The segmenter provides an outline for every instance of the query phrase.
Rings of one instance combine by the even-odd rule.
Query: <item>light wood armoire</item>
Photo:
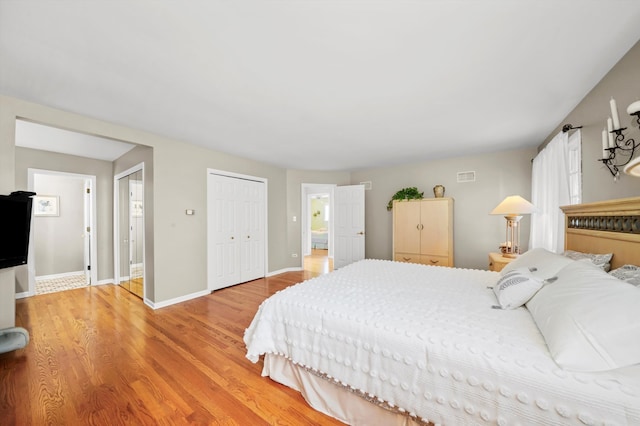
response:
[[[453,255],[453,198],[431,198],[419,200],[393,201],[393,260],[439,266],[454,266]]]

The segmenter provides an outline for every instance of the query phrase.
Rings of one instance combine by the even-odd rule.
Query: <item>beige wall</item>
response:
[[[302,183],[306,184],[349,185],[351,181],[351,176],[349,172],[327,172],[317,171],[287,170],[286,174],[287,178],[287,193],[286,200],[287,210],[285,218],[287,227],[288,243],[287,247],[288,267],[302,267],[302,260],[301,207]],[[298,255],[297,259],[290,256],[294,253]],[[296,222],[292,221],[294,216],[297,218]]]
[[[84,179],[56,176],[35,175],[33,185],[33,191],[40,195],[54,195],[58,197],[59,203],[58,216],[33,216],[30,236],[33,248],[35,277],[57,274],[84,271],[84,192],[85,184]]]
[[[154,172],[153,193],[154,231],[153,235],[155,289],[153,302],[161,302],[206,290],[206,168],[211,168],[268,178],[268,231],[269,235],[268,254],[268,271],[280,270],[290,266],[290,260],[287,256],[286,235],[286,197],[287,179],[285,170],[258,162],[235,157],[149,133],[128,128],[9,97],[0,96],[0,160],[6,167],[0,168],[2,189],[7,193],[15,189],[15,145],[15,118],[20,117],[44,124],[153,147],[153,166]],[[0,275],[0,291],[9,292],[7,300],[13,300],[15,274],[11,271],[2,271]],[[13,324],[15,314],[13,302],[10,313],[3,305],[1,321],[6,318]],[[196,213],[193,217],[185,215],[185,209],[195,209]],[[5,290],[8,282],[11,290]]]
[[[563,124],[570,123],[575,126],[582,125],[582,184],[583,202],[592,202],[610,199],[622,198],[640,195],[640,179],[629,176],[622,173],[619,180],[615,182],[609,171],[599,160],[602,156],[601,133],[606,124],[606,120],[610,115],[609,101],[612,96],[617,100],[621,125],[628,128],[625,133],[627,137],[635,139],[636,143],[640,143],[640,130],[637,123],[631,121],[631,117],[626,112],[627,106],[640,98],[640,42],[638,42],[611,70],[558,126],[545,140],[540,149],[550,141],[560,130]],[[636,156],[640,155],[640,150],[636,150]]]
[[[508,195],[518,194],[530,200],[531,186],[531,160],[535,154],[535,148],[472,156],[422,162],[394,167],[363,170],[352,173],[352,182],[372,181],[372,189],[365,192],[366,218],[366,258],[392,259],[392,212],[386,210],[387,203],[395,193],[402,188],[416,186],[427,198],[434,197],[432,187],[440,183],[446,187],[445,196],[454,198],[454,261],[456,267],[488,269],[488,252],[497,250],[498,245],[505,239],[506,220],[502,217],[489,215],[490,211]],[[457,171],[476,171],[476,182],[457,183]],[[521,235],[523,247],[528,247],[529,217],[522,219]]]
[[[0,96],[0,192],[8,193],[15,189],[15,118],[21,117],[41,123],[153,147],[153,238],[155,283],[153,301],[159,302],[206,290],[206,169],[211,168],[268,178],[268,270],[273,271],[300,266],[301,258],[291,258],[292,253],[301,254],[300,222],[292,222],[293,216],[300,217],[300,184],[305,183],[344,184],[372,181],[373,189],[366,192],[367,257],[387,259],[391,258],[391,213],[386,210],[387,201],[399,188],[416,185],[430,197],[433,185],[440,184],[446,186],[446,195],[455,199],[454,230],[456,266],[486,268],[488,252],[494,250],[504,238],[505,220],[487,213],[505,197],[516,193],[530,199],[531,158],[535,155],[536,148],[425,162],[387,168],[379,168],[349,172],[314,172],[283,169],[213,151],[148,133],[10,98]],[[630,120],[624,111],[629,103],[640,97],[640,42],[602,80],[553,131],[545,143],[567,122],[583,126],[583,202],[640,195],[640,181],[624,175],[617,183],[597,160],[601,153],[600,134],[609,112],[608,101],[612,95],[617,99],[623,123],[629,127]],[[13,300],[15,273],[11,270],[0,271],[0,300]],[[15,313],[13,303],[0,306],[0,327],[13,324]],[[477,171],[476,183],[456,183],[456,171]],[[529,221],[525,216],[521,233],[524,247],[528,241]],[[626,132],[628,136],[640,140],[638,126]],[[195,209],[196,215],[188,216],[183,213],[186,208]]]
[[[4,105],[0,96],[0,194],[8,194],[16,190],[15,181],[15,146],[14,142],[15,136],[15,111],[12,105]],[[14,268],[0,269],[0,329],[11,327],[15,326],[15,285],[16,277]]]
[[[27,190],[28,182],[28,168],[97,176],[95,192],[97,210],[96,221],[97,263],[98,281],[109,280],[113,278],[113,241],[112,232],[113,190],[112,163],[108,161],[90,159],[76,156],[20,147],[15,147],[15,188]],[[22,280],[16,286],[16,292],[28,292],[28,284]]]

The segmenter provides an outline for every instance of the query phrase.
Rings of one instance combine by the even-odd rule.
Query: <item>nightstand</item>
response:
[[[502,270],[505,266],[515,259],[513,258],[508,258],[503,256],[502,253],[492,252],[489,255],[489,270],[498,272]]]

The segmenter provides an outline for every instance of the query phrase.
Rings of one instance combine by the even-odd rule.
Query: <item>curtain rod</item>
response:
[[[562,132],[565,133],[576,129],[580,129],[584,126],[577,126],[575,127],[571,124],[566,124],[562,126]]]

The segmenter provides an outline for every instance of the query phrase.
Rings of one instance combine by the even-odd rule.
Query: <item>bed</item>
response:
[[[263,375],[301,392],[311,406],[348,424],[373,425],[469,424],[622,425],[640,424],[640,288],[619,279],[590,262],[536,249],[526,253],[499,272],[421,265],[379,260],[364,260],[281,291],[264,301],[245,333],[248,360],[256,363],[264,355]],[[612,253],[609,263],[613,273],[625,265],[640,265],[640,197],[566,207],[566,248],[593,258]],[[542,284],[523,306],[512,309],[499,309],[503,296],[521,285],[505,286],[514,274]],[[506,288],[501,294],[493,287]]]
[[[313,249],[328,249],[328,230],[323,228],[324,229],[311,230],[311,241]]]

